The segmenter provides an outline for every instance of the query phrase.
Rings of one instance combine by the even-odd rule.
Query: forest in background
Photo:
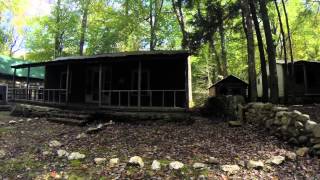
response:
[[[175,0],[62,0],[48,1],[52,10],[47,14],[30,17],[26,15],[28,0],[0,0],[0,54],[36,61],[48,61],[61,56],[84,55],[90,55],[115,52],[144,50],[173,50],[188,49],[192,54],[192,78],[194,95],[196,102],[203,102],[199,99],[207,98],[207,88],[219,79],[229,74],[233,74],[250,83],[251,87],[255,87],[255,76],[262,71],[261,64],[264,58],[265,64],[275,63],[275,59],[320,60],[320,43],[319,39],[320,29],[320,2],[315,0]],[[271,90],[277,88],[275,83],[276,72],[271,71],[269,86]],[[274,102],[277,95],[271,92],[270,99]],[[254,93],[251,93],[251,100],[255,100]],[[259,33],[261,38],[259,42]]]

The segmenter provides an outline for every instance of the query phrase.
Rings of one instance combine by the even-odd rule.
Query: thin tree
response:
[[[291,75],[290,80],[291,78],[290,84],[292,92],[292,100],[295,101],[295,93],[294,80],[293,82],[294,78],[294,61],[293,52],[291,36],[291,32],[288,18],[288,14],[286,8],[286,6],[284,0],[281,0],[282,4],[285,17],[287,30],[287,34],[289,43],[290,56],[291,64]]]
[[[279,9],[278,4],[276,0],[274,0],[274,2],[276,9],[279,21],[281,36],[282,36],[282,40],[283,46],[282,44],[284,56],[285,65],[284,63],[284,74],[285,72],[284,81],[284,103],[287,104],[288,100],[288,80],[289,74],[288,70],[287,55],[285,34],[284,32],[283,25],[281,17],[281,14]]]
[[[149,15],[150,33],[150,49],[151,51],[155,50],[158,41],[157,36],[157,32],[159,24],[159,17],[161,14],[162,9],[164,1],[165,0],[150,0],[149,9]]]
[[[89,8],[90,2],[90,0],[80,0],[80,5],[82,13],[81,31],[80,37],[79,48],[79,53],[81,57],[83,55],[83,51],[85,42],[85,36],[87,28],[87,21]]]
[[[270,87],[270,99],[272,103],[278,103],[279,97],[278,85],[278,81],[276,65],[276,56],[274,44],[273,40],[272,35],[270,24],[267,7],[266,2],[265,0],[259,0],[260,4],[260,11],[263,23],[267,47],[268,61],[269,65]]]
[[[253,28],[251,15],[249,9],[249,5],[248,0],[242,0],[242,7],[243,21],[244,19],[243,26],[246,35],[247,43],[248,64],[249,92],[249,98],[251,102],[255,102],[257,99],[257,88],[256,79],[255,60],[255,54],[254,41]]]
[[[269,90],[268,83],[268,79],[266,63],[265,55],[264,50],[264,46],[259,23],[256,12],[256,8],[255,5],[254,0],[249,0],[250,11],[252,15],[252,17],[254,24],[256,34],[258,45],[259,52],[260,56],[260,61],[262,81],[262,102],[268,102],[269,98],[267,97],[269,97],[268,88]]]
[[[188,34],[185,27],[185,20],[184,15],[182,9],[182,2],[181,0],[175,1],[177,0],[172,0],[172,4],[173,10],[176,16],[178,23],[180,27],[180,30],[182,34],[182,38],[181,45],[182,49],[186,49],[188,46]]]

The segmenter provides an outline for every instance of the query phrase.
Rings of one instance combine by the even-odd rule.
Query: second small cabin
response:
[[[209,89],[209,95],[210,97],[214,97],[226,95],[240,95],[244,97],[248,96],[247,95],[247,92],[248,84],[237,77],[232,75],[230,75],[225,78],[219,81],[212,85]]]

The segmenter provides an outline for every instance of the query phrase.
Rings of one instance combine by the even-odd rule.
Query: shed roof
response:
[[[67,62],[75,62],[91,60],[97,60],[101,61],[110,60],[118,58],[132,57],[139,56],[187,56],[189,55],[188,51],[183,50],[167,51],[162,50],[160,51],[142,51],[126,52],[110,53],[98,55],[86,56],[77,56],[59,57],[52,61],[40,62],[36,63],[22,64],[13,66],[11,67],[17,68],[21,68],[31,66],[35,67],[36,66],[41,66],[49,64],[57,64]]]
[[[216,82],[216,83],[212,85],[209,89],[218,85],[227,81],[229,81],[233,80],[238,81],[244,84],[244,85],[248,85],[249,84],[239,78],[233,75],[230,75],[221,80]]]
[[[11,66],[28,63],[28,61],[20,59],[10,57],[2,55],[0,55],[0,74],[6,75],[9,76],[13,76],[14,72],[13,68],[11,68]],[[42,67],[35,67],[30,70],[30,77],[32,78],[43,79],[44,77],[44,68]],[[16,71],[16,75],[19,77],[27,77],[27,69],[17,69]]]

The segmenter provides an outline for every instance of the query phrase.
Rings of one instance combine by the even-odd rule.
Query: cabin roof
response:
[[[146,57],[151,56],[157,57],[155,56],[185,56],[185,57],[189,56],[189,52],[184,50],[166,51],[160,50],[162,51],[142,51],[126,52],[110,53],[97,55],[87,56],[77,56],[59,57],[52,61],[39,62],[37,63],[22,64],[11,66],[14,68],[22,68],[31,66],[35,67],[36,66],[41,66],[49,64],[55,64],[67,62],[75,62],[92,60],[96,60],[103,61],[120,58],[131,57],[137,57],[142,56]]]
[[[244,84],[244,85],[248,85],[249,84],[239,78],[233,75],[230,75],[224,78],[225,79],[220,80],[215,83],[210,87],[209,88],[209,89],[218,85],[227,81],[235,80],[240,82]]]
[[[10,67],[20,64],[22,64],[29,63],[27,62],[29,61],[16,58],[8,57],[9,56],[0,55],[0,74],[7,76],[13,76],[14,72],[13,68]],[[31,69],[30,72],[30,76],[31,78],[42,79],[44,78],[44,68],[42,67],[36,67]],[[21,77],[27,77],[27,69],[17,69],[16,72],[16,76]]]
[[[314,60],[294,60],[294,64],[299,64],[302,63],[300,64],[307,63],[320,63],[320,61]],[[276,63],[279,64],[285,64],[285,61],[283,60],[277,60]],[[287,63],[290,64],[291,64],[291,62],[289,59]]]

